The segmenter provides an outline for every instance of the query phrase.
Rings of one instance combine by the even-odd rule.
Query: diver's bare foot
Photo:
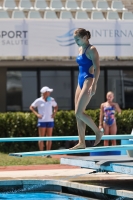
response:
[[[78,144],[71,148],[68,149],[70,150],[83,149],[87,148],[86,147],[85,144],[81,144],[83,143],[79,144]]]
[[[96,134],[96,138],[95,142],[93,146],[95,146],[100,142],[103,135],[103,131],[102,133],[100,130],[98,134]]]

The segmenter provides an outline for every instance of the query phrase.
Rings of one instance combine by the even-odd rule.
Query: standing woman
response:
[[[121,113],[121,110],[118,104],[118,103],[113,102],[114,97],[114,93],[111,91],[109,91],[106,96],[107,100],[107,101],[101,104],[100,111],[99,130],[100,129],[104,128],[104,134],[107,135],[116,135],[117,131],[117,126],[115,116],[115,112]],[[109,141],[108,140],[104,140],[104,146],[108,146],[109,145]],[[112,140],[112,145],[116,145],[116,140]]]
[[[37,127],[38,127],[39,137],[41,137],[48,136],[48,137],[52,136],[53,129],[54,125],[54,118],[58,109],[58,107],[56,101],[55,102],[54,98],[50,97],[50,93],[54,90],[48,87],[44,86],[40,91],[41,93],[41,97],[36,99],[32,104],[31,103],[30,109],[37,117],[38,118],[38,122]],[[43,151],[44,149],[44,142],[42,141],[38,141],[38,143],[40,151]],[[51,149],[52,143],[51,141],[47,141],[46,144],[46,150],[50,150]],[[34,109],[37,108],[37,111]],[[49,157],[51,156],[46,156]]]
[[[79,66],[78,84],[75,95],[75,112],[77,123],[78,133],[79,137],[79,141],[77,145],[69,149],[72,149],[70,150],[78,149],[82,149],[86,148],[85,139],[85,133],[86,125],[88,125],[94,132],[96,136],[96,139],[94,145],[95,146],[99,143],[103,134],[98,128],[93,121],[90,116],[88,116],[85,112],[86,107],[90,101],[93,95],[95,94],[100,73],[99,56],[97,51],[95,47],[89,43],[89,38],[90,40],[91,36],[90,32],[82,28],[78,28],[74,33],[74,38],[76,43],[79,47],[79,54],[76,59],[77,62]]]

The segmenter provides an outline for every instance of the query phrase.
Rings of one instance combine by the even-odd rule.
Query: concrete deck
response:
[[[132,185],[133,181],[133,176],[131,175],[123,174],[112,172],[108,174],[104,172],[92,173],[94,169],[81,168],[78,166],[72,166],[64,164],[59,165],[55,164],[56,165],[45,165],[23,166],[18,166],[0,167],[0,178],[1,176],[0,186],[5,185],[11,184],[15,184],[15,181],[19,181],[19,184],[38,184],[40,183],[36,181],[42,181],[45,183],[43,184],[48,184],[69,187],[73,188],[87,191],[98,192],[106,194],[113,194],[117,196],[127,197],[129,198],[133,198],[133,191],[131,190],[124,190],[124,188],[120,189],[114,188],[108,186],[106,187],[101,185],[88,185],[80,183],[79,181],[102,181],[100,182],[107,181],[114,181],[114,182],[118,181],[120,182],[125,181],[131,185]],[[64,155],[65,160],[66,159],[70,158],[70,156],[68,156]],[[71,156],[71,159],[72,159],[77,156],[72,156]],[[58,159],[62,159],[60,155]],[[76,158],[79,159],[79,156]]]
[[[21,166],[0,166],[0,174],[1,180],[26,179],[32,178],[33,179],[42,179],[47,178],[45,179],[50,179],[55,178],[53,179],[76,180],[101,180],[101,179],[105,180],[124,179],[128,180],[129,179],[133,179],[133,176],[129,174],[129,175],[112,172],[108,174],[104,172],[94,173],[93,173],[97,168],[95,170],[94,166],[97,164],[98,168],[101,165],[105,164],[107,165],[109,160],[117,160],[121,158],[120,156],[110,156],[110,159],[109,156],[82,156],[84,157],[78,156],[58,155],[52,156],[52,157],[60,160],[60,164],[37,165]],[[126,158],[126,156],[124,156],[128,161],[129,163],[129,158]],[[91,166],[87,163],[91,161]],[[133,161],[133,158],[130,158],[130,161]]]

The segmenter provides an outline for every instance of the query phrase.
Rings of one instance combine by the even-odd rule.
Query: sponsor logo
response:
[[[28,45],[28,31],[25,30],[21,31],[19,30],[15,31],[11,30],[7,31],[4,30],[0,31],[1,45],[4,45],[2,46],[7,45]]]
[[[128,30],[114,29],[115,30],[111,29],[93,29],[91,30],[90,30],[92,39],[93,38],[102,38],[104,39],[102,43],[100,42],[93,43],[93,45],[100,46],[129,46],[131,45],[130,42],[126,42],[120,41],[119,40],[114,42],[110,42],[109,44],[108,40],[109,38],[113,38],[117,39],[122,38],[132,38],[133,36],[133,32],[132,30]],[[74,28],[70,30],[62,35],[56,37],[56,40],[60,46],[70,46],[75,44],[75,42],[73,36],[73,31],[76,29]]]
[[[85,75],[84,78],[88,77],[88,75]]]
[[[99,30],[93,29],[91,32],[91,36],[97,38],[95,37],[100,37],[107,38],[105,37],[110,38],[123,38],[128,37],[126,38],[133,37],[133,32],[132,30],[128,30],[124,29],[126,30],[116,29],[97,29]]]
[[[56,39],[57,43],[58,42],[60,46],[70,46],[75,44],[75,41],[73,35],[73,31],[76,29],[74,28],[70,30],[64,34],[60,36],[57,36]]]

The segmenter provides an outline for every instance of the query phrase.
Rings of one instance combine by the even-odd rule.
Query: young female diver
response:
[[[105,135],[112,134],[110,135],[115,135],[117,131],[117,126],[115,116],[115,112],[121,113],[121,110],[118,104],[119,103],[114,103],[113,101],[114,97],[114,93],[110,91],[111,92],[108,92],[106,96],[107,100],[107,101],[101,104],[100,111],[100,112],[99,129],[103,128],[104,129],[104,133]],[[104,140],[104,146],[108,146],[109,145],[109,141],[108,140]],[[116,145],[116,140],[112,140],[112,145]]]
[[[103,134],[98,128],[93,121],[90,116],[86,115],[84,111],[85,111],[87,105],[90,101],[92,96],[96,93],[97,82],[99,78],[100,71],[99,60],[99,56],[97,51],[95,47],[89,43],[89,40],[91,36],[90,32],[82,28],[78,28],[74,33],[74,37],[75,41],[79,47],[79,54],[76,59],[77,62],[79,66],[78,86],[77,87],[75,95],[75,112],[79,137],[79,141],[77,145],[71,148],[70,149],[70,150],[87,148],[86,147],[85,140],[85,129],[87,124],[94,132],[96,136],[96,139],[94,145],[95,146],[99,143]]]

